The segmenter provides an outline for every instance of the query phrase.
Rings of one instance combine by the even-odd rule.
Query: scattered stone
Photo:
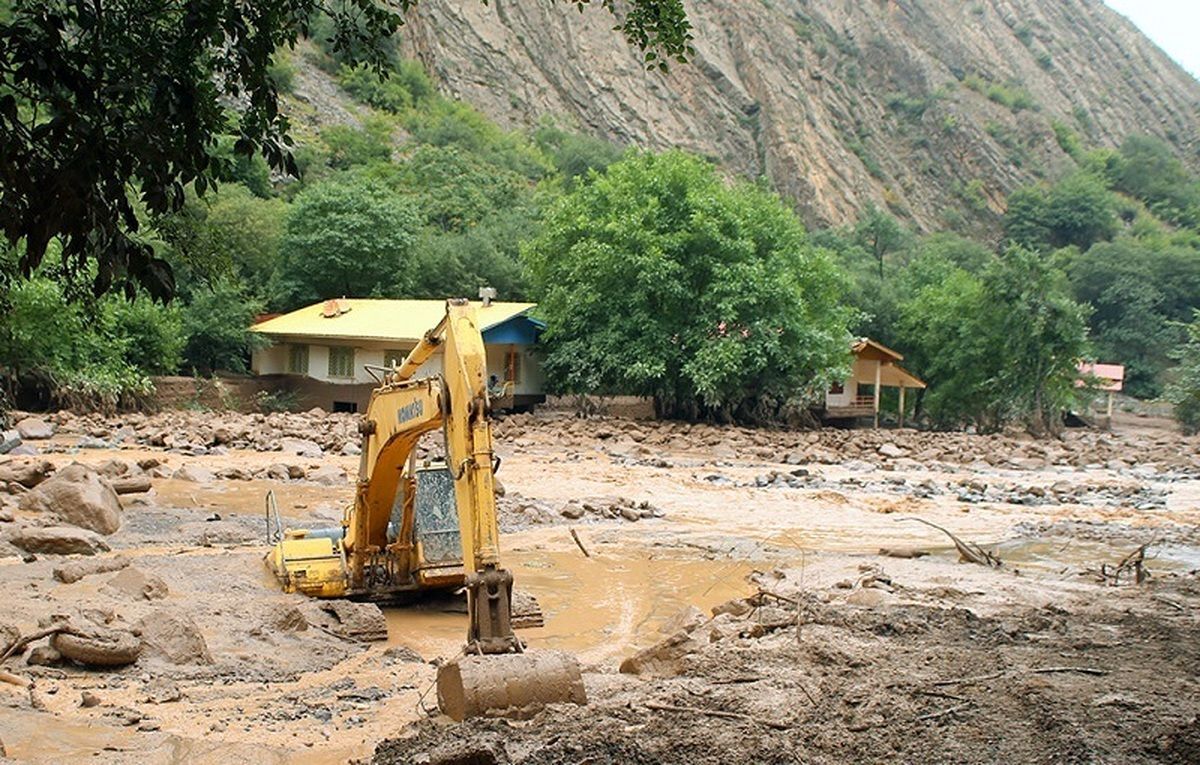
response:
[[[109,579],[104,586],[106,590],[138,600],[155,600],[165,598],[169,592],[166,583],[156,575],[147,573],[138,568],[130,566],[123,569],[115,576]]]
[[[0,431],[0,455],[9,453],[21,446],[22,442],[20,434],[14,429]]]
[[[21,498],[20,509],[25,512],[54,515],[64,522],[103,534],[112,534],[121,527],[121,504],[112,486],[90,467],[78,463],[74,463],[59,471],[53,477],[41,483]]]
[[[894,444],[889,442],[879,446],[877,450],[880,455],[886,457],[894,459],[904,457],[908,454],[908,451]]]
[[[145,655],[161,659],[173,664],[212,664],[213,660],[203,636],[194,622],[184,614],[164,609],[157,609],[138,621],[134,627],[134,632],[141,637]]]
[[[725,614],[729,614],[736,617],[740,617],[749,613],[753,610],[753,606],[744,598],[734,598],[712,608],[712,616],[715,618]]]
[[[586,511],[583,507],[576,503],[572,502],[568,502],[559,510],[559,514],[564,517],[572,520],[576,520],[583,517]]]
[[[110,480],[116,478],[130,474],[130,465],[123,460],[115,459],[108,459],[93,468],[104,477]]]
[[[281,451],[307,458],[319,458],[323,456],[324,452],[320,445],[313,441],[299,438],[286,437],[279,440]]]
[[[114,491],[119,495],[149,492],[152,488],[150,478],[144,475],[139,476],[129,476],[117,478],[111,481],[111,485]]]
[[[61,555],[93,555],[99,552],[108,552],[110,548],[101,535],[93,531],[73,526],[51,526],[47,527],[23,527],[9,540],[11,544],[30,553]]]
[[[54,471],[53,464],[45,460],[23,459],[10,459],[0,464],[0,484],[15,484],[28,488],[33,488],[48,479]]]
[[[683,671],[686,657],[700,649],[701,644],[692,638],[688,632],[679,631],[656,644],[640,651],[627,658],[620,664],[619,672],[626,674],[645,675],[657,677],[669,677],[677,675]]]
[[[331,600],[312,603],[303,603],[302,609],[308,623],[319,626],[341,637],[351,640],[365,642],[387,640],[387,623],[382,611],[374,603],[359,603],[343,600]]]
[[[156,679],[148,683],[145,689],[146,696],[144,700],[149,703],[158,704],[168,703],[177,701],[183,698],[183,693],[175,683],[165,679]]]
[[[331,486],[337,486],[344,485],[347,481],[347,475],[344,469],[338,466],[332,465],[323,465],[315,470],[308,471],[305,477],[310,481],[324,485]]]
[[[193,464],[182,466],[172,474],[172,478],[179,480],[200,483],[207,483],[213,481],[215,477],[214,473],[210,470],[204,467]]]
[[[39,666],[52,667],[61,665],[64,661],[62,654],[51,645],[41,645],[33,648],[30,652],[26,659],[26,663],[31,666]]]
[[[279,606],[270,614],[263,625],[273,632],[300,632],[305,631],[310,627],[302,611],[294,605],[287,604]]]
[[[112,448],[112,444],[108,441],[94,436],[84,436],[79,439],[76,446],[81,449],[108,449]]]
[[[424,659],[414,650],[406,646],[393,646],[384,651],[384,657],[396,662],[405,663],[424,663]]]
[[[91,691],[84,691],[81,693],[80,706],[85,708],[89,708],[97,706],[101,703],[101,698]]]
[[[16,430],[22,440],[42,440],[51,438],[57,430],[57,426],[50,422],[38,417],[26,417],[16,423]]]
[[[75,560],[54,568],[53,573],[54,578],[62,583],[69,584],[80,580],[87,576],[102,573],[117,571],[129,566],[130,562],[126,557],[118,555],[113,557],[85,560]]]

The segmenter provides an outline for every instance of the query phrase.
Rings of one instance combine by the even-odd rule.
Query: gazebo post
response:
[[[899,387],[899,427],[904,428],[905,408],[905,387],[902,381]]]
[[[879,428],[879,421],[881,376],[882,362],[877,362],[875,372],[874,395],[873,401],[874,419],[874,428]]]

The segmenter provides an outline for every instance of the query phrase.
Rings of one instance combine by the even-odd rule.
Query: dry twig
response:
[[[977,544],[970,542],[965,542],[943,527],[918,517],[906,517],[895,519],[899,521],[914,521],[924,524],[940,531],[949,537],[957,549],[962,560],[988,567],[998,567],[1002,565],[1000,558],[994,554],[985,550]]]
[[[699,714],[713,717],[757,723],[773,728],[782,730],[791,729],[791,725],[762,719],[746,714],[707,709],[695,707],[671,705],[657,702],[647,702],[643,705],[649,709],[674,712]]]

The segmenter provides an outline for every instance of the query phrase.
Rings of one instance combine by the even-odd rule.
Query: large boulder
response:
[[[323,465],[316,469],[308,471],[306,475],[307,480],[320,484],[328,486],[338,486],[345,485],[347,481],[347,475],[344,469],[335,465]]]
[[[169,593],[168,587],[164,581],[156,575],[144,572],[136,567],[129,566],[124,568],[117,574],[108,580],[103,589],[112,594],[128,597],[137,600],[153,600],[165,598]]]
[[[144,656],[159,658],[173,664],[211,664],[213,660],[203,636],[195,623],[184,614],[164,609],[158,609],[139,620],[134,626],[134,633],[141,636]]]
[[[25,440],[38,440],[49,439],[55,434],[57,427],[52,423],[37,417],[27,417],[16,423],[16,429],[21,438]]]
[[[112,534],[120,528],[122,507],[116,493],[110,484],[92,469],[84,465],[74,463],[57,472],[54,477],[43,482],[22,497],[20,507],[21,511],[53,515],[67,523],[103,534]]]
[[[103,537],[91,530],[70,526],[52,526],[48,527],[26,527],[21,529],[9,540],[12,545],[31,553],[62,555],[92,555],[110,550]]]
[[[209,469],[199,465],[192,464],[182,466],[171,476],[176,480],[186,481],[200,483],[207,483],[215,480],[215,474]]]

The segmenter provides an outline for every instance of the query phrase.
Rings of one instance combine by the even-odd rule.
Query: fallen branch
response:
[[[1186,611],[1187,609],[1184,605],[1173,600],[1160,595],[1154,595],[1152,599],[1174,608],[1180,611]]]
[[[4,654],[0,658],[0,663],[17,654],[22,651],[29,644],[42,638],[56,634],[65,632],[73,634],[79,634],[75,629],[67,625],[60,624],[53,627],[41,630],[22,637],[12,644]]]
[[[938,525],[918,517],[897,518],[896,521],[914,521],[924,524],[940,531],[949,537],[954,544],[959,553],[961,560],[989,567],[1000,567],[1002,563],[998,556],[985,550],[977,544],[963,541],[946,529]]]
[[[578,547],[585,556],[590,559],[591,555],[582,542],[578,534],[574,528],[569,528],[570,534]]]
[[[920,695],[942,698],[955,701],[966,702],[971,700],[966,698],[952,694],[936,691],[930,691],[917,689],[914,692]]]
[[[985,675],[963,678],[954,678],[945,680],[935,681],[931,684],[935,686],[960,685],[971,684],[988,680],[1000,678],[1008,673],[1004,671],[1000,671]]]
[[[953,714],[966,708],[971,706],[972,702],[968,701],[942,710],[917,716],[915,719],[919,721],[936,719]]]
[[[1066,673],[1071,672],[1097,676],[1101,676],[1109,674],[1107,670],[1091,667],[1060,666],[1037,668],[1029,670],[1034,673],[1044,674],[1047,673]]]
[[[647,702],[643,705],[649,709],[663,711],[698,714],[725,719],[737,720],[751,722],[782,730],[791,729],[791,725],[765,720],[746,714],[707,709],[695,707],[671,705],[655,702]]]
[[[6,671],[0,670],[0,682],[2,682],[18,686],[24,688],[29,688],[32,684],[32,682],[24,678]]]

